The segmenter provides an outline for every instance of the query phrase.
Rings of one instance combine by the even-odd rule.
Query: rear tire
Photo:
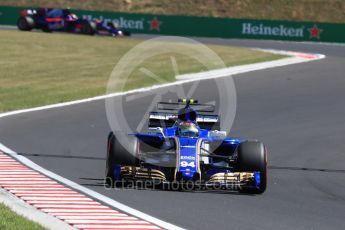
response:
[[[25,16],[24,18],[23,16],[21,17],[17,20],[17,26],[19,30],[26,31],[31,31],[35,26],[35,25],[34,21],[32,17]]]
[[[90,21],[83,21],[82,24],[81,33],[87,35],[94,35],[96,32],[96,24],[94,22]]]
[[[267,185],[267,153],[266,148],[263,143],[254,141],[248,141],[239,144],[237,151],[238,156],[237,158],[236,171],[241,172],[260,172],[260,182],[258,186],[251,188],[241,188],[239,191],[242,193],[259,194],[263,193],[266,189]]]
[[[126,135],[122,134],[118,134],[114,135],[111,131],[108,137],[107,155],[106,164],[106,178],[105,182],[109,185],[113,185],[115,181],[122,178],[115,178],[114,172],[117,167],[126,166],[138,166],[138,161],[135,155],[136,153],[136,148],[137,144],[135,138],[130,138]],[[127,143],[130,149],[124,148],[119,140],[123,140],[121,139],[126,138],[125,140],[130,140],[130,143]]]

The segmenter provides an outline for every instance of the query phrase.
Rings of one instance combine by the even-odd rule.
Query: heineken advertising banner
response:
[[[202,17],[180,16],[150,15],[152,14],[137,14],[106,12],[79,10],[71,9],[71,11],[81,17],[88,19],[101,19],[114,21],[120,27],[135,33],[171,35],[184,36],[215,37],[224,38],[261,39],[299,41],[330,42],[345,42],[345,24],[337,23],[324,23],[304,22],[269,20],[255,20]],[[13,7],[0,7],[0,24],[5,25],[15,25],[21,8]]]

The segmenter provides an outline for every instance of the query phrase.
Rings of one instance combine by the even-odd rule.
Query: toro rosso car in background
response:
[[[129,36],[131,32],[120,30],[112,21],[106,20],[90,20],[78,18],[75,14],[72,13],[67,9],[36,8],[38,9],[26,9],[21,11],[19,19],[17,21],[17,26],[19,30],[28,31],[35,29],[40,29],[46,32],[58,31],[62,32],[77,33],[89,35],[100,34],[104,35],[119,36]]]
[[[225,131],[218,131],[220,124],[220,116],[212,114],[216,106],[207,104],[199,104],[196,100],[188,99],[179,99],[177,103],[158,102],[157,111],[149,113],[149,125],[147,133],[123,134],[116,132],[111,132],[108,137],[106,168],[106,183],[110,186],[123,186],[135,182],[151,182],[161,188],[196,189],[211,189],[234,190],[244,193],[260,194],[265,191],[267,182],[267,151],[265,145],[261,142],[228,137]]]

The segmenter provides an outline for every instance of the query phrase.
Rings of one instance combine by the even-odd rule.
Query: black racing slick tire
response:
[[[106,169],[106,184],[111,185],[116,178],[114,176],[114,171],[116,166],[138,166],[138,161],[136,157],[136,150],[137,142],[134,137],[129,137],[123,134],[117,134],[115,135],[112,131],[108,136],[107,148]],[[125,142],[128,147],[126,149],[123,145]]]
[[[266,189],[267,185],[267,152],[266,148],[263,143],[255,141],[245,141],[247,142],[240,143],[237,150],[237,156],[236,171],[241,172],[260,172],[260,185],[253,187],[244,187],[239,190],[242,193],[259,194],[263,193]]]
[[[35,27],[35,23],[33,18],[32,17],[24,16],[26,17],[22,16],[17,20],[17,26],[19,30],[26,31],[30,31]]]

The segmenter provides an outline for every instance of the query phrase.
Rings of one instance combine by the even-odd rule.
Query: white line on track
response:
[[[5,174],[9,173],[18,174],[27,172],[32,173],[32,170],[26,169],[24,170],[11,170],[11,172],[1,172],[1,174]]]
[[[153,226],[145,225],[113,225],[109,224],[105,225],[91,225],[82,224],[78,225],[74,225],[78,228],[80,228],[85,230],[90,229],[160,229],[158,228]]]
[[[99,210],[105,209],[105,210],[110,208],[106,207],[105,207],[99,204],[94,204],[90,205],[86,203],[70,204],[57,204],[56,202],[52,204],[39,204],[35,205],[36,207],[41,208],[64,208],[87,209],[101,209]]]
[[[38,188],[40,189],[34,188],[28,188],[8,187],[9,190],[13,193],[18,193],[23,194],[27,193],[34,194],[43,195],[41,194],[51,195],[49,194],[53,195],[57,194],[58,191],[60,195],[70,195],[72,194],[79,195],[79,193],[75,191],[69,189],[51,188]]]
[[[44,205],[57,207],[59,205],[66,206],[71,205],[77,205],[81,207],[84,206],[88,208],[91,205],[101,205],[100,203],[93,201],[75,200],[64,200],[66,199],[60,200],[53,200],[49,201],[45,200],[27,199],[25,199],[21,198],[24,200],[28,203],[35,205]],[[58,205],[56,205],[57,203]]]
[[[38,173],[29,172],[31,171],[17,172],[12,171],[10,172],[0,172],[0,175],[13,176],[19,175],[24,176],[31,176],[42,175]]]
[[[51,197],[58,199],[63,198],[72,198],[72,197],[76,198],[80,198],[91,199],[84,195],[80,194],[73,194],[55,193],[51,194],[41,193],[36,193],[31,192],[30,194],[23,194],[22,197],[24,197],[23,200],[26,196],[27,198],[31,197],[44,198]],[[50,198],[51,201],[52,198]]]
[[[121,96],[130,94],[147,92],[153,90],[172,86],[176,85],[180,85],[191,82],[202,80],[213,79],[217,78],[230,76],[253,71],[266,69],[295,64],[313,61],[325,58],[325,55],[321,54],[315,54],[294,52],[288,51],[265,49],[259,49],[262,51],[279,54],[291,56],[292,57],[271,61],[238,66],[215,70],[197,73],[187,74],[176,76],[177,81],[170,83],[155,85],[148,87],[127,91],[98,96],[90,98],[55,104],[38,107],[34,108],[18,110],[4,113],[0,114],[0,118],[31,112],[39,111],[57,108],[90,102],[118,96]],[[2,149],[5,153],[4,149]]]
[[[49,196],[48,197],[42,196],[32,196],[30,193],[30,196],[21,196],[21,199],[27,200],[40,201],[54,201],[56,204],[56,201],[91,201],[89,202],[93,201],[92,199],[85,197],[79,196],[81,197],[65,197],[57,196],[53,197]]]
[[[38,186],[32,185],[12,185],[7,187],[7,188],[11,190],[26,190],[30,191],[37,190],[45,192],[49,192],[49,190],[55,193],[57,191],[62,192],[78,193],[72,190],[71,189],[56,185],[42,185]]]
[[[136,220],[138,219],[134,217],[124,216],[118,216],[114,217],[114,215],[110,215],[106,216],[105,214],[101,214],[101,216],[93,215],[94,214],[82,215],[78,214],[80,215],[72,214],[74,215],[55,215],[57,216],[61,219],[69,219],[67,218],[78,220],[86,220],[84,219],[90,220],[94,220],[92,219],[99,220],[103,220],[101,219],[108,220],[118,219],[121,220]]]
[[[77,213],[85,213],[89,214],[93,213],[106,214],[112,214],[112,213],[116,214],[119,212],[112,209],[104,209],[99,211],[91,210],[86,210],[81,209],[77,211],[79,212]],[[75,210],[67,209],[46,208],[45,208],[41,210],[45,211],[44,212],[60,214],[58,213],[76,213],[76,211]]]
[[[66,220],[67,223],[78,224],[98,224],[102,223],[105,224],[136,224],[134,223],[141,224],[146,224],[149,222],[137,220],[78,220],[72,219],[74,220]]]
[[[8,181],[1,181],[1,184],[4,185],[13,185],[17,184],[22,185],[32,185],[32,184],[36,186],[39,183],[36,181],[14,181],[10,180]],[[52,181],[44,181],[44,185],[47,186],[47,184],[57,184],[56,182]]]
[[[39,175],[34,174],[30,175],[25,175],[25,174],[23,175],[19,174],[15,175],[11,174],[0,174],[2,175],[6,175],[7,178],[18,178],[19,175],[22,179],[27,178],[44,178],[44,177],[38,174]]]
[[[31,178],[30,176],[30,181],[27,181],[27,178],[18,178],[17,176],[16,181],[16,182],[25,183],[32,183],[36,184],[39,181],[47,181],[51,182],[51,180],[45,177],[36,178],[38,177],[36,176],[32,176]],[[9,180],[10,177],[6,176],[6,178],[0,178],[0,182],[2,183],[13,182],[10,178]],[[53,181],[52,183],[54,183]]]
[[[19,196],[24,196],[30,194],[41,195],[41,196],[45,195],[49,196],[50,195],[54,196],[56,195],[56,191],[46,190],[41,190],[25,189],[21,190],[17,188],[9,188],[8,190],[12,193],[16,194]],[[79,195],[79,193],[77,192],[63,191],[57,190],[61,192],[60,194],[63,195],[68,196],[75,195]]]

